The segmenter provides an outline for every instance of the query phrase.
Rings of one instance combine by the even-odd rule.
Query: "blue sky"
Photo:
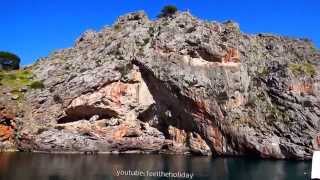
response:
[[[175,5],[181,10],[190,10],[192,14],[200,18],[210,20],[224,21],[230,19],[238,22],[242,31],[248,33],[257,33],[261,32],[272,33],[295,37],[306,37],[312,39],[316,46],[320,48],[320,0],[314,0],[238,0],[176,0],[172,1],[164,0],[93,0],[89,1],[79,0],[1,0],[0,6],[1,10],[0,17],[1,21],[0,28],[0,51],[3,50],[13,52],[20,56],[24,65],[29,64],[33,62],[40,57],[44,57],[55,50],[63,48],[71,47],[78,36],[87,29],[99,30],[106,25],[111,25],[119,15],[138,10],[145,10],[150,18],[155,18],[163,6],[169,4]]]

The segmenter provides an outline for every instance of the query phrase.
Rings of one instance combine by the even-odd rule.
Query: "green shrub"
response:
[[[311,47],[311,51],[313,52],[317,52],[318,50],[313,44]]]
[[[1,69],[6,70],[14,70],[19,69],[20,59],[18,56],[12,53],[3,51],[0,51],[0,71]]]
[[[115,25],[114,26],[114,30],[119,31],[121,29],[121,25],[117,24]]]
[[[131,73],[130,72],[133,68],[133,64],[129,63],[127,64],[125,64],[115,68],[115,70],[119,71],[121,74],[121,78],[124,78],[127,74]]]
[[[16,74],[8,74],[7,77],[9,80],[16,80],[17,78]]]
[[[40,127],[37,131],[37,134],[40,134],[46,131],[48,131],[48,128],[44,127]]]
[[[178,9],[177,8],[176,6],[172,5],[166,5],[168,6],[164,6],[162,10],[161,11],[161,12],[158,16],[158,18],[167,17],[171,16],[176,13]]]
[[[144,40],[143,38],[144,44],[144,45],[148,44],[150,40],[150,38],[145,38]]]
[[[30,81],[33,77],[32,73],[28,70],[14,70],[12,71],[0,71],[0,83],[5,86],[11,89],[12,90],[17,90],[26,86],[30,84]]]
[[[163,26],[168,26],[169,24],[169,22],[165,22],[164,21]]]
[[[259,68],[257,74],[258,72],[258,75],[263,77],[268,75],[269,73],[269,71],[267,67],[261,67]]]
[[[30,88],[33,89],[43,89],[45,87],[42,81],[34,81],[30,84]]]
[[[315,67],[311,64],[307,62],[300,64],[289,64],[289,68],[292,72],[293,74],[297,76],[300,75],[304,75],[313,76],[317,74]]]
[[[154,27],[149,27],[148,32],[150,35],[153,35],[155,31]]]
[[[267,107],[267,110],[268,112],[266,116],[267,123],[281,122],[288,123],[290,120],[289,114],[286,112],[288,111],[282,110],[278,107],[280,106],[274,105],[276,104],[270,105],[270,103]]]

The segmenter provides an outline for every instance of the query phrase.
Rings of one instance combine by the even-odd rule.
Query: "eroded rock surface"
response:
[[[42,80],[45,88],[26,91],[23,102],[24,116],[19,119],[16,142],[19,150],[28,151],[63,152],[102,152],[171,153],[211,155],[251,155],[269,158],[286,158],[309,159],[316,144],[315,139],[320,129],[319,69],[320,52],[308,40],[283,37],[265,34],[249,35],[242,33],[235,21],[222,23],[202,21],[185,12],[153,21],[149,20],[143,12],[137,12],[120,17],[112,27],[107,27],[98,32],[88,31],[81,36],[73,47],[56,52],[45,58],[39,60],[30,67],[36,78]]]
[[[15,139],[15,132],[16,128],[15,119],[15,115],[10,112],[4,106],[0,106],[0,152],[3,151],[14,151],[16,150]]]

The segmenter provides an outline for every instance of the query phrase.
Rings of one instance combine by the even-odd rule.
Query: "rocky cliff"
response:
[[[309,159],[316,144],[315,139],[320,131],[320,78],[319,73],[320,53],[307,39],[295,39],[267,34],[250,35],[242,33],[236,23],[231,21],[222,23],[199,20],[186,12],[177,13],[172,16],[150,21],[142,11],[119,17],[113,26],[104,28],[100,32],[86,31],[76,42],[74,47],[56,52],[25,69],[33,75],[28,78],[35,82],[19,89],[16,97],[12,95],[12,90],[6,90],[7,86],[1,85],[2,123],[0,130],[3,143],[12,142],[7,145],[2,148],[14,146],[21,151],[61,152],[106,153],[167,153],[213,155],[250,155],[271,158],[286,158]],[[14,110],[15,116],[9,118],[6,112]]]

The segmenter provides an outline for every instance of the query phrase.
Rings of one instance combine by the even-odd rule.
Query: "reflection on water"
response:
[[[137,177],[127,176],[114,177],[114,170],[164,171],[167,172],[190,172],[195,174],[193,179],[228,180],[310,180],[311,161],[280,161],[262,160],[246,158],[215,158],[207,157],[156,155],[96,155],[92,156],[88,155],[64,154],[41,154],[19,153],[0,153],[0,180],[126,180],[137,179],[141,180],[164,179],[166,178]]]

